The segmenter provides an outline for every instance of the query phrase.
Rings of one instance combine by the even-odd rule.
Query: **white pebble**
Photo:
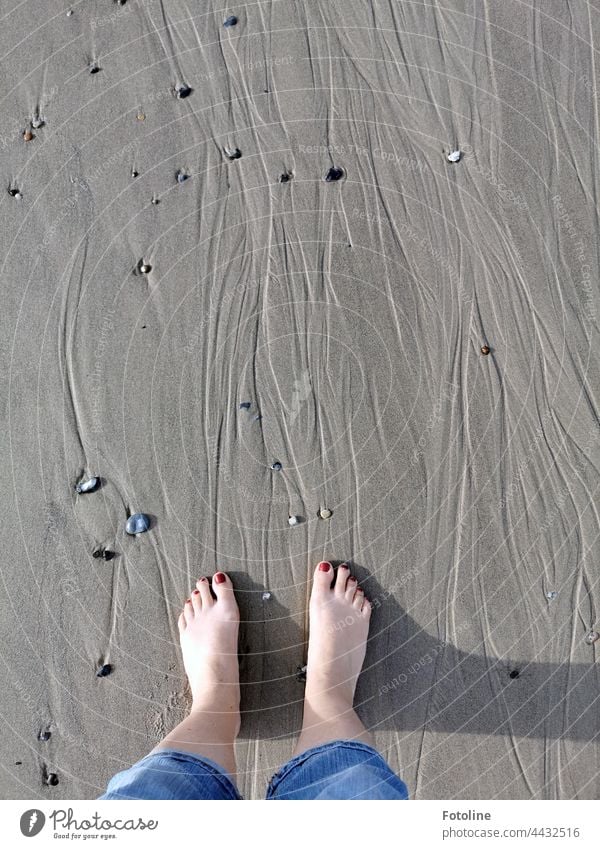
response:
[[[290,526],[294,526],[299,524],[301,519],[297,516],[291,515],[290,517],[289,515],[288,523]]]
[[[267,601],[271,599],[272,595],[270,592],[264,592],[262,595],[262,599],[263,601]]]
[[[460,150],[454,150],[448,154],[447,158],[449,162],[456,163],[460,161],[462,154]]]

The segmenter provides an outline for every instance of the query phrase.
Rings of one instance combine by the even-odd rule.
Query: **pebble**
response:
[[[293,179],[293,173],[291,172],[285,172],[280,175],[279,182],[283,184],[287,183]]]
[[[512,670],[509,675],[509,676],[511,679],[515,679],[519,677],[520,673],[519,670]]]
[[[491,350],[488,345],[483,345],[480,350],[482,355],[486,356],[490,354]]]
[[[178,183],[182,183],[186,181],[189,177],[189,175],[180,169],[176,174],[176,178]]]
[[[96,62],[94,62],[89,65],[89,72],[90,74],[94,74],[98,73],[101,69],[100,68]]]
[[[31,125],[33,129],[39,129],[44,126],[45,122],[39,115],[37,115],[33,117],[31,121]]]
[[[333,513],[334,512],[327,508],[321,508],[318,512],[318,517],[325,520],[329,519],[332,517]]]
[[[132,169],[131,173],[131,177],[135,179],[136,178],[139,176],[139,172],[135,169]]]
[[[96,676],[99,677],[106,677],[112,673],[113,669],[112,664],[103,664],[97,669]]]
[[[137,535],[148,531],[150,527],[150,519],[146,514],[140,513],[136,513],[129,517],[126,523],[125,530],[130,535]]]
[[[152,268],[153,267],[149,264],[142,261],[144,260],[140,260],[138,264],[138,268],[141,274],[148,274],[151,272]]]
[[[160,199],[158,197],[154,196],[153,195],[151,202],[153,205],[157,205],[160,203]]]
[[[260,414],[256,414],[254,418],[254,421],[261,421],[262,417],[262,415]]]
[[[455,150],[451,152],[450,152],[447,157],[448,161],[452,163],[456,163],[460,161],[462,154],[460,150]]]
[[[23,133],[23,139],[27,142],[31,141],[34,137],[33,133],[29,130],[25,130]]]
[[[146,117],[144,113],[140,112],[141,113],[138,113],[136,117],[138,121],[144,121]]]
[[[229,28],[237,25],[238,21],[237,17],[233,15],[227,17],[224,22],[223,25],[224,27]]]
[[[51,737],[51,732],[47,730],[43,731],[41,731],[38,735],[38,740],[41,742],[47,742]]]
[[[241,402],[239,406],[239,409],[243,409],[247,410],[250,409],[251,406],[251,402],[247,401],[245,402]]]
[[[242,155],[241,151],[237,148],[230,148],[226,147],[224,150],[225,154],[229,160],[233,161],[239,159]]]
[[[278,461],[276,461],[272,463],[270,467],[272,471],[281,471],[282,469],[282,464]]]
[[[325,182],[332,182],[340,180],[344,175],[343,169],[336,167],[331,167],[328,172],[325,178]]]
[[[49,773],[46,778],[46,784],[50,785],[51,786],[55,786],[59,784],[59,780],[57,775],[54,773]]]
[[[99,477],[92,477],[77,484],[75,488],[78,493],[82,494],[96,491],[100,485],[101,481]]]
[[[69,9],[66,13],[67,17],[69,17],[73,15],[73,10]]]
[[[262,600],[265,601],[267,601],[271,599],[272,595],[271,593],[267,591],[268,592],[263,592],[262,596]]]
[[[95,559],[103,559],[107,561],[113,560],[116,555],[115,552],[109,551],[111,550],[103,549],[99,548],[94,551],[92,555]]]
[[[299,524],[301,520],[299,516],[291,515],[288,519],[288,524],[291,526],[295,526]]]
[[[18,200],[22,199],[22,195],[20,191],[17,189],[9,189],[8,191],[9,195]]]
[[[595,630],[591,630],[585,637],[585,642],[590,645],[594,644],[600,638],[600,634]]]
[[[178,99],[184,99],[188,97],[192,92],[192,88],[186,84],[182,84],[177,86],[175,90],[176,95]]]
[[[556,591],[550,591],[546,593],[546,598],[549,600],[553,600],[557,598],[558,594]]]
[[[302,682],[306,682],[307,665],[304,666],[298,666],[296,672],[296,677],[298,681]]]

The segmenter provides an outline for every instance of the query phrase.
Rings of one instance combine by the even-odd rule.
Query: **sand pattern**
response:
[[[600,363],[598,340],[598,14],[585,2],[433,3],[349,0],[267,0],[231,7],[171,0],[28,1],[1,5],[1,356],[3,589],[0,606],[3,669],[1,798],[95,798],[113,773],[144,755],[184,714],[189,701],[177,645],[177,615],[197,576],[227,569],[240,593],[243,719],[238,753],[242,793],[261,798],[269,777],[290,754],[301,718],[310,574],[318,559],[349,560],[376,609],[357,709],[415,798],[597,798],[600,791],[599,561]],[[125,523],[136,512],[148,517],[149,530],[130,536]]]

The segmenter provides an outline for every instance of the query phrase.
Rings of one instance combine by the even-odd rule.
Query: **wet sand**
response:
[[[375,609],[365,671],[359,683],[357,709],[415,799],[598,798],[600,788],[598,651],[600,626],[598,485],[600,462],[598,307],[598,14],[585,2],[400,4],[384,0],[273,0],[236,7],[159,0],[3,4],[1,12],[1,346],[2,660],[2,798],[95,798],[113,773],[144,755],[182,718],[189,703],[177,642],[177,615],[196,577],[224,568],[235,580],[243,619],[240,647],[244,712],[238,754],[242,793],[262,798],[268,779],[292,751],[301,716],[310,575],[317,560],[350,561]],[[152,528],[136,538],[125,534],[125,522],[136,511],[149,515]],[[74,486],[94,474],[102,480],[97,491],[79,494]]]

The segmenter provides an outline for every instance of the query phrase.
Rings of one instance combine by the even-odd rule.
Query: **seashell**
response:
[[[73,15],[73,11],[72,9],[68,9],[66,13],[67,17],[69,17]]]
[[[273,471],[281,471],[282,469],[282,465],[279,461],[275,461],[271,464],[270,469]]]
[[[38,735],[38,740],[41,742],[47,742],[51,737],[51,732],[48,730],[43,730],[45,731],[41,731]]]
[[[97,669],[96,674],[97,677],[106,677],[112,673],[113,669],[112,664],[103,664]]]
[[[242,154],[238,148],[229,148],[224,148],[224,152],[227,158],[231,161],[241,158]]]
[[[557,598],[558,594],[556,591],[550,591],[546,593],[546,598],[549,600],[553,600]]]
[[[262,596],[262,600],[265,601],[267,601],[271,599],[272,598],[272,594],[270,592],[266,591],[267,592],[263,592]]]
[[[447,157],[448,161],[452,163],[458,163],[460,160],[462,156],[462,152],[459,150],[455,150],[451,152],[450,152]]]
[[[34,136],[32,132],[29,130],[25,130],[23,133],[23,140],[27,142],[33,140]]]
[[[600,635],[596,630],[592,630],[587,633],[585,637],[585,642],[590,645],[594,644],[600,637]]]
[[[34,129],[38,129],[44,126],[45,125],[45,121],[38,115],[37,115],[32,118],[31,122],[31,127]]]
[[[93,492],[99,488],[101,481],[99,477],[94,476],[88,479],[77,484],[75,488],[78,493],[81,494]]]
[[[142,260],[140,260],[138,264],[138,269],[140,273],[144,274],[148,274],[151,272],[152,268],[151,264],[146,263]]]
[[[236,26],[238,22],[238,18],[236,16],[232,15],[226,18],[223,23],[224,27],[228,28]]]
[[[129,517],[126,523],[125,529],[127,534],[132,535],[136,535],[141,534],[149,530],[150,526],[150,519],[146,514],[140,513],[136,513]]]
[[[96,74],[101,70],[97,63],[98,62],[92,62],[89,66],[89,73],[92,74]]]
[[[318,512],[317,516],[321,519],[326,520],[331,518],[334,512],[327,508],[321,508]]]
[[[288,519],[288,524],[291,526],[295,526],[301,523],[299,522],[301,521],[299,516],[291,515]]]
[[[184,99],[188,97],[192,92],[192,88],[186,84],[180,84],[175,89],[175,93],[178,99]]]
[[[336,167],[331,167],[328,172],[325,178],[325,182],[332,182],[337,181],[343,178],[344,174],[344,170],[340,168]]]
[[[176,178],[178,183],[182,183],[186,181],[189,177],[189,175],[180,169],[176,174]]]
[[[146,117],[144,113],[143,112],[139,112],[136,117],[138,121],[144,121]]]

